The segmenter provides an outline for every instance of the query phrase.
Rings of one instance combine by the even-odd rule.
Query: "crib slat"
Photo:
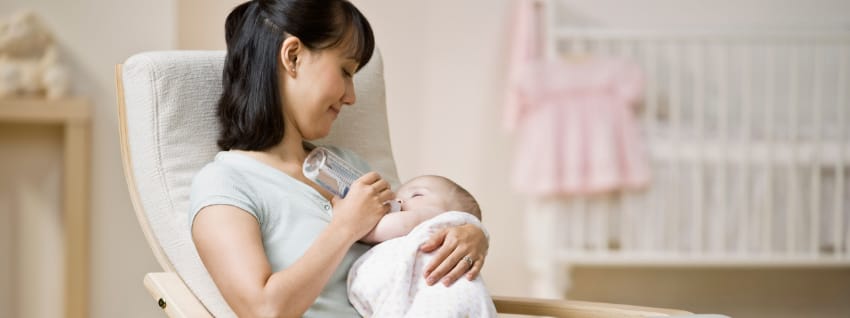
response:
[[[681,113],[680,82],[681,84],[680,71],[680,66],[679,55],[673,42],[665,42],[667,66],[667,93],[669,97],[666,104],[668,115],[668,129],[670,133],[667,137],[673,142],[680,140],[680,135],[682,130]]]
[[[691,237],[693,241],[692,250],[692,254],[701,254],[704,250],[704,245],[703,240],[707,227],[705,222],[704,213],[705,202],[704,197],[704,174],[702,165],[697,161],[690,164],[694,167],[691,177],[692,185],[691,183],[690,189],[692,190],[691,197],[693,203],[691,208],[694,212],[692,223],[692,235]]]
[[[668,116],[668,134],[666,139],[673,144],[677,144],[685,139],[683,135],[684,127],[682,112],[683,100],[681,96],[683,66],[681,45],[673,41],[665,42],[667,62],[668,97],[666,105],[669,111]],[[671,216],[676,213],[672,200],[659,198],[659,209],[656,215],[660,231],[656,239],[656,246],[663,248],[671,246],[670,242],[664,238],[671,233],[669,229],[676,226],[670,224]],[[667,169],[662,179],[670,194],[674,196],[679,196],[680,187],[676,187],[673,180],[674,176],[669,172],[673,171],[678,163],[674,160],[670,160],[665,163]],[[677,157],[683,155],[680,151],[674,155]]]
[[[600,252],[607,247],[606,241],[608,230],[607,221],[610,217],[607,209],[605,208],[606,202],[606,198],[591,198],[588,210],[589,215],[590,229],[591,229],[589,241],[589,247],[596,251]]]
[[[748,250],[750,236],[751,218],[755,205],[749,203],[754,200],[747,199],[751,197],[750,188],[745,184],[756,174],[752,174],[748,168],[755,167],[755,165],[748,165],[749,162],[754,162],[753,153],[744,147],[745,143],[749,143],[756,142],[752,132],[753,108],[753,102],[751,96],[754,92],[752,77],[753,52],[751,48],[740,48],[738,58],[741,80],[741,85],[740,104],[742,116],[740,134],[738,140],[742,143],[741,152],[741,158],[743,159],[738,161],[738,178],[737,182],[741,190],[739,198],[741,198],[738,208],[733,214],[740,215],[740,224],[738,227],[738,254],[745,254]]]
[[[630,237],[630,233],[629,229],[631,224],[633,210],[633,203],[631,199],[632,193],[625,192],[621,194],[617,203],[619,203],[619,209],[610,207],[607,211],[609,217],[616,217],[615,222],[609,221],[605,223],[610,226],[617,226],[613,229],[609,229],[610,235],[605,237],[607,250],[608,240],[613,240],[617,243],[619,251],[621,253],[629,249],[626,245]],[[622,58],[627,60],[631,60],[640,65],[641,61],[639,42],[629,39],[622,41],[617,51],[617,55]],[[646,107],[646,97],[650,93],[647,87],[645,87],[644,96],[644,101],[641,102],[641,107]],[[648,77],[649,75],[643,66],[644,83],[649,82]],[[643,140],[646,140],[646,131],[640,132],[637,133],[642,134]],[[638,117],[638,120],[645,123],[644,119],[645,117],[645,110],[642,118]]]
[[[834,216],[836,221],[833,226],[835,253],[838,257],[850,255],[850,230],[845,225],[844,189],[845,183],[844,173],[847,163],[847,153],[843,149],[849,132],[847,126],[848,126],[847,109],[850,108],[850,102],[847,89],[850,70],[850,56],[850,41],[846,41],[841,47],[839,58],[837,85],[838,91],[836,103],[838,107],[838,140],[840,144],[837,159],[835,166],[836,176],[836,187],[834,199]],[[846,237],[842,245],[842,236]]]
[[[644,44],[642,52],[645,66],[644,72],[646,77],[646,91],[645,104],[646,110],[643,117],[643,123],[646,131],[647,141],[657,136],[658,126],[658,97],[659,88],[657,87],[658,77],[658,67],[656,49],[655,50],[656,42],[649,42]]]
[[[702,187],[703,181],[703,177],[702,173],[703,165],[698,161],[692,161],[686,165],[691,170],[687,177],[691,184],[686,188],[690,189],[689,197],[691,202],[688,211],[692,211],[687,215],[690,219],[690,253],[697,254],[702,251],[703,244],[702,240],[705,227],[703,220],[703,205],[702,199],[704,191]],[[694,117],[694,130],[691,135],[695,143],[705,142],[705,126],[704,122],[705,114],[705,94],[704,83],[692,79],[691,84],[692,95],[691,101]],[[690,55],[690,66],[693,71],[695,77],[705,77],[703,48],[699,41],[692,43]]]
[[[538,10],[537,14],[541,14],[543,16],[538,16],[543,19],[542,31],[544,37],[542,45],[543,47],[545,56],[551,58],[556,58],[557,55],[559,39],[563,37],[557,33],[558,27],[556,16],[556,10],[555,1],[549,0],[544,0],[542,3],[543,8],[542,13]],[[575,38],[583,38],[576,34]]]
[[[662,229],[658,238],[664,251],[678,251],[680,244],[680,231],[681,225],[679,220],[684,212],[678,200],[684,195],[685,189],[676,185],[681,184],[684,180],[681,175],[672,173],[687,166],[684,162],[668,159],[667,167],[671,173],[665,174],[665,179],[668,186],[670,196],[664,202],[664,208],[660,210],[658,216],[661,221]],[[686,140],[684,125],[684,119],[680,111],[689,105],[680,92],[684,87],[681,79],[683,74],[687,69],[687,57],[685,53],[686,47],[679,43],[669,43],[670,54],[675,55],[676,59],[670,61],[671,75],[670,79],[671,89],[678,87],[676,92],[671,91],[668,102],[674,110],[668,120],[673,124],[673,135],[668,139],[674,144],[679,144],[682,140]]]
[[[809,129],[814,129],[813,136],[817,136],[812,139],[813,152],[809,154],[811,158],[810,164],[812,168],[811,175],[811,184],[809,198],[810,205],[809,249],[809,254],[814,255],[819,254],[820,238],[820,218],[821,184],[820,153],[820,141],[824,135],[823,125],[815,124],[825,122],[821,114],[823,102],[822,96],[823,80],[823,69],[821,51],[816,43],[812,48],[813,60],[813,77],[810,82],[812,86],[812,104],[810,108],[812,112],[812,122]]]
[[[629,252],[632,248],[631,241],[632,243],[632,231],[631,231],[633,219],[633,214],[635,210],[631,193],[624,193],[622,199],[622,206],[619,230],[619,236],[617,239],[620,254]]]
[[[586,249],[587,244],[589,235],[588,230],[589,230],[588,223],[588,204],[587,199],[583,198],[576,198],[576,214],[577,215],[576,222],[579,225],[578,232],[580,235],[577,236],[578,239],[576,247],[578,249]]]
[[[722,147],[717,151],[725,151],[721,149],[731,149],[730,130],[728,111],[731,95],[729,94],[728,83],[729,77],[727,71],[729,66],[728,51],[728,43],[718,40],[715,49],[715,74],[717,81],[718,119],[719,117],[718,130],[718,143]],[[718,159],[724,157],[729,154],[723,154],[718,152],[713,155],[717,158],[714,162],[718,170],[718,178],[717,183],[719,187],[716,193],[717,197],[716,211],[717,217],[716,245],[720,252],[726,250],[726,240],[731,229],[726,225],[727,214],[729,211],[729,197],[728,192],[730,187],[728,187],[729,175],[729,165],[727,161]]]
[[[764,172],[764,191],[765,195],[764,202],[764,208],[761,212],[762,226],[761,235],[762,233],[761,248],[762,252],[766,254],[772,254],[773,250],[772,241],[772,237],[773,221],[772,217],[775,212],[773,209],[773,177],[774,167],[770,164],[773,154],[770,148],[767,148],[764,154],[762,165]],[[776,60],[776,53],[769,44],[765,49],[765,64],[766,66],[764,80],[765,85],[764,94],[764,104],[761,106],[764,111],[764,117],[766,117],[765,130],[768,134],[765,138],[765,142],[769,144],[774,141],[771,137],[774,130],[773,125],[775,121],[776,111],[771,111],[770,106],[775,105],[776,99],[777,88],[775,67],[781,67]]]
[[[798,222],[797,214],[801,208],[800,201],[800,178],[797,165],[797,156],[800,154],[795,151],[790,151],[784,165],[789,180],[787,184],[788,194],[788,204],[785,209],[786,238],[785,253],[792,254],[796,249]],[[800,84],[799,75],[800,59],[797,47],[791,46],[789,49],[789,62],[787,67],[789,68],[788,87],[788,94],[787,108],[789,121],[788,130],[788,139],[791,140],[793,145],[799,138],[799,117],[797,113],[797,107],[799,100],[799,95],[798,88]]]

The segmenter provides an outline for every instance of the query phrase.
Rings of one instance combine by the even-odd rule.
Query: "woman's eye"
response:
[[[351,73],[344,69],[342,69],[343,75],[348,78],[352,77]]]

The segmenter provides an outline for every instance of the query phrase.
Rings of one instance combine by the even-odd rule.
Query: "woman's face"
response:
[[[287,65],[281,65],[280,70],[283,110],[287,128],[286,135],[296,131],[304,140],[312,140],[327,136],[334,121],[344,106],[353,104],[356,100],[353,83],[353,75],[359,65],[355,59],[348,57],[344,46],[317,51],[312,51],[300,44],[300,48],[282,55],[281,63],[291,63]],[[285,41],[283,51],[287,50]]]

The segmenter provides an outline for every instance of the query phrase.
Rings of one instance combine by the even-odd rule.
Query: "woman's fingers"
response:
[[[440,280],[454,268],[464,254],[457,247],[457,242],[453,240],[446,240],[445,237],[448,230],[444,230],[437,234],[435,239],[433,236],[431,240],[442,241],[442,244],[438,244],[439,248],[434,253],[434,255],[430,262],[426,267],[424,272],[426,279],[426,281],[430,286]]]
[[[424,244],[420,246],[420,250],[426,253],[433,252],[433,259],[426,265],[425,272],[426,282],[431,285],[441,280],[448,286],[465,274],[468,280],[473,280],[478,276],[483,266],[488,244],[482,231],[473,225],[469,227],[463,226],[445,229],[433,235]]]
[[[424,274],[426,278],[430,278],[432,273],[454,249],[454,247],[449,248],[443,247],[448,230],[449,229],[444,229],[439,232],[431,236],[427,242],[420,246],[420,250],[426,253],[434,252],[435,253],[431,261],[426,266],[424,270]],[[440,277],[435,277],[432,281],[428,281],[429,285],[437,281]]]
[[[476,262],[472,258],[468,256],[463,256],[449,273],[443,277],[442,282],[446,287],[450,286],[462,276],[470,271],[474,268]]]
[[[383,179],[379,179],[371,185],[373,189],[375,189],[377,193],[379,193],[390,188],[390,187],[389,183],[385,180]]]
[[[377,172],[373,171],[368,173],[367,173],[362,176],[355,181],[361,183],[365,185],[371,185],[382,179],[381,178],[380,176]]]
[[[480,257],[480,258],[473,260],[473,264],[470,269],[466,273],[466,278],[471,281],[477,278],[477,277],[480,273],[480,271],[483,267],[484,259],[484,257]]]
[[[379,198],[380,202],[381,202],[389,208],[390,206],[387,202],[392,200],[395,198],[395,194],[389,189],[387,188],[382,192],[380,193]]]
[[[379,204],[385,205],[384,203],[395,198],[395,195],[391,189],[389,182],[384,179],[376,172],[372,171],[358,178],[355,182],[361,184],[372,191],[367,190],[368,195],[375,196],[375,198]]]
[[[448,251],[448,255],[439,260],[435,257],[432,261],[432,264],[437,263],[436,268],[427,275],[426,281],[428,285],[432,285],[440,280],[444,280],[444,283],[449,282],[444,279],[449,279],[449,281],[453,282],[452,278],[445,276],[450,273],[450,271],[456,267],[462,256],[457,249],[449,249],[445,245],[438,250],[438,254],[442,251]]]
[[[448,229],[444,229],[439,232],[434,234],[424,243],[419,247],[422,252],[428,253],[432,252],[442,245],[445,238],[447,234]],[[432,270],[437,265],[432,262],[426,269],[426,274]]]

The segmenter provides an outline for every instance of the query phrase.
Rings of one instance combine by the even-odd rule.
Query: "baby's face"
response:
[[[396,193],[396,199],[401,202],[401,211],[418,210],[431,210],[437,212],[442,212],[451,210],[451,193],[453,192],[451,186],[443,180],[439,178],[427,176],[415,178],[402,185]]]

